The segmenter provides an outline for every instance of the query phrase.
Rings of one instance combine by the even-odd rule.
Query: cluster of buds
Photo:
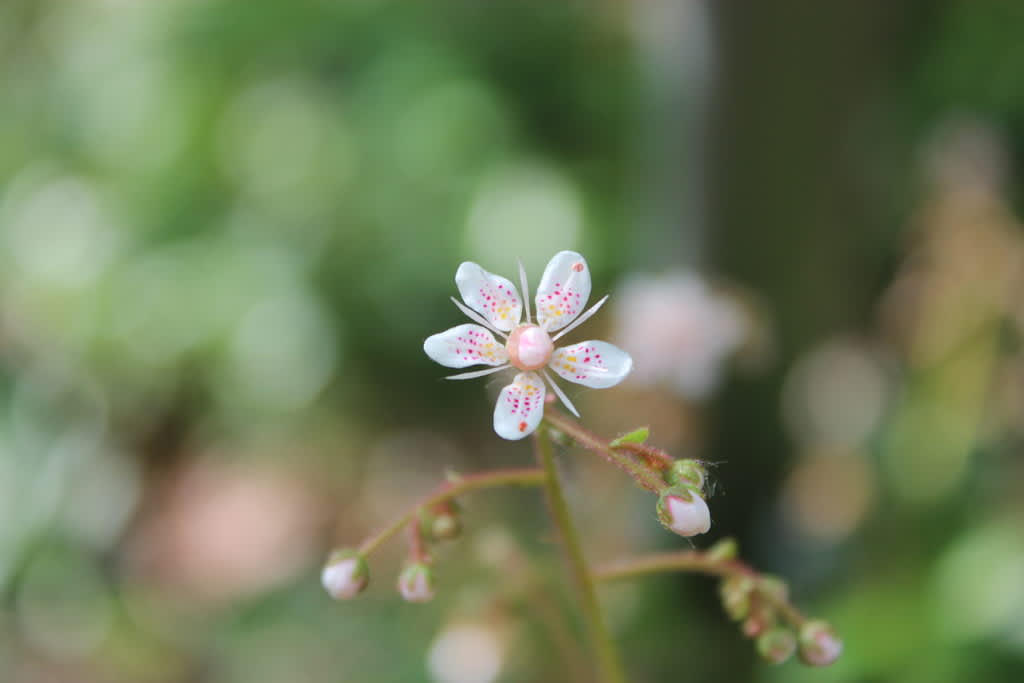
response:
[[[663,526],[677,534],[687,538],[708,532],[711,525],[710,511],[706,502],[706,491],[707,471],[703,462],[693,459],[675,459],[667,453],[645,443],[649,435],[648,427],[641,427],[615,438],[608,444],[610,449],[625,452],[638,457],[641,470],[653,478],[639,474],[630,467],[630,471],[640,484],[658,494],[657,517]]]
[[[409,524],[410,556],[398,578],[397,587],[399,594],[408,602],[420,603],[432,600],[436,591],[428,544],[456,538],[461,530],[458,505],[451,499],[421,508]],[[332,597],[341,600],[354,598],[365,589],[369,582],[369,569],[364,552],[352,549],[342,549],[333,551],[322,571],[321,578],[323,586]]]
[[[795,652],[804,664],[811,666],[828,666],[838,658],[842,650],[842,642],[826,622],[818,620],[807,620],[797,613],[780,614],[787,604],[788,592],[784,583],[775,577],[737,574],[724,579],[720,587],[720,595],[725,612],[734,620],[740,622],[744,635],[755,640],[757,651],[763,659],[776,664],[785,663]]]
[[[707,475],[704,465],[697,460],[686,459],[674,461],[665,475],[667,486],[660,492],[657,508],[658,519],[666,528],[684,537],[690,537],[708,532],[711,525],[710,512],[704,497],[704,487]]]
[[[369,569],[364,555],[353,549],[342,549],[332,553],[321,574],[321,582],[326,591],[335,599],[345,600],[354,598],[366,588],[369,582]],[[408,602],[420,603],[429,601],[435,596],[435,584],[430,561],[428,556],[408,561],[399,576],[397,583],[398,592]]]

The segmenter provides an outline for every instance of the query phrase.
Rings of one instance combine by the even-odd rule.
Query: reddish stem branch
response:
[[[372,535],[361,545],[359,550],[365,557],[412,521],[418,522],[418,514],[420,510],[454,498],[465,493],[482,489],[516,485],[523,486],[542,486],[545,482],[545,473],[539,468],[520,468],[494,471],[470,475],[454,481],[444,483],[434,492],[413,506],[388,526]]]
[[[679,571],[701,573],[722,578],[742,576],[754,579],[758,597],[769,605],[793,627],[798,629],[808,620],[801,612],[784,598],[768,590],[757,590],[757,583],[766,577],[752,567],[737,559],[719,557],[712,553],[699,551],[681,551],[645,555],[638,558],[617,561],[596,567],[592,574],[600,581],[614,581],[658,572]]]
[[[553,427],[566,434],[583,447],[598,455],[611,464],[627,472],[639,485],[648,490],[657,493],[664,489],[667,484],[661,474],[644,459],[639,460],[612,447],[609,442],[583,427],[578,423],[549,405],[545,412],[545,420]]]

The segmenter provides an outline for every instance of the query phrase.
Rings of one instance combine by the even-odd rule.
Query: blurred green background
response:
[[[336,604],[319,587],[319,564],[335,543],[355,544],[444,479],[444,473],[529,464],[528,445],[500,441],[489,425],[498,380],[451,384],[420,350],[424,337],[463,321],[449,301],[456,267],[466,259],[510,277],[520,257],[535,284],[548,258],[562,248],[582,251],[612,303],[577,338],[613,338],[637,359],[633,380],[607,392],[571,391],[588,424],[606,435],[650,423],[657,446],[714,462],[713,531],[696,546],[733,534],[750,562],[789,580],[797,604],[831,621],[847,643],[844,657],[827,671],[763,664],[720,610],[712,581],[680,575],[646,579],[602,591],[634,681],[1016,682],[1024,669],[1024,469],[1019,453],[1024,433],[1024,250],[1017,216],[1024,196],[1024,5],[991,0],[820,3],[675,0],[581,3],[502,2],[5,0],[0,9],[0,679],[6,683],[564,681],[580,668],[577,623],[537,492],[498,492],[466,500],[464,537],[440,554],[438,599],[428,605],[405,605],[393,591],[402,542],[373,557],[373,584],[359,600]],[[656,524],[653,500],[587,455],[561,455],[591,558],[688,546]]]

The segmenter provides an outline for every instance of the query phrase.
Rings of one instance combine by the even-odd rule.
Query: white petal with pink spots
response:
[[[609,388],[621,382],[628,374],[632,367],[632,359],[628,354],[612,344],[601,341],[586,341],[570,346],[556,349],[548,366],[562,377],[572,382],[593,388]]]
[[[514,285],[509,280],[490,273],[477,264],[470,262],[463,262],[456,272],[456,284],[464,301],[470,308],[479,313],[497,330],[507,332],[518,326],[522,315],[522,302]]]
[[[536,294],[536,306],[538,321],[541,326],[550,331],[555,331],[571,323],[585,308],[591,292],[591,279],[588,265],[581,254],[570,251],[562,251],[555,255],[546,267]]]
[[[537,429],[543,416],[545,389],[541,376],[531,372],[516,375],[513,383],[503,388],[498,398],[494,414],[494,428],[497,434],[503,438],[511,440],[523,439]]]
[[[424,343],[424,350],[428,356],[436,362],[447,367],[460,368],[476,365],[500,366],[508,361],[508,355],[503,345],[497,341],[490,331],[478,325],[472,324],[462,324],[428,338]]]

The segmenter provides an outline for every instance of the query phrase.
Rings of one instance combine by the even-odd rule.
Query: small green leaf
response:
[[[620,446],[626,443],[633,443],[642,444],[648,439],[650,432],[649,428],[647,426],[638,428],[619,437],[612,441],[609,445],[613,448]]]

